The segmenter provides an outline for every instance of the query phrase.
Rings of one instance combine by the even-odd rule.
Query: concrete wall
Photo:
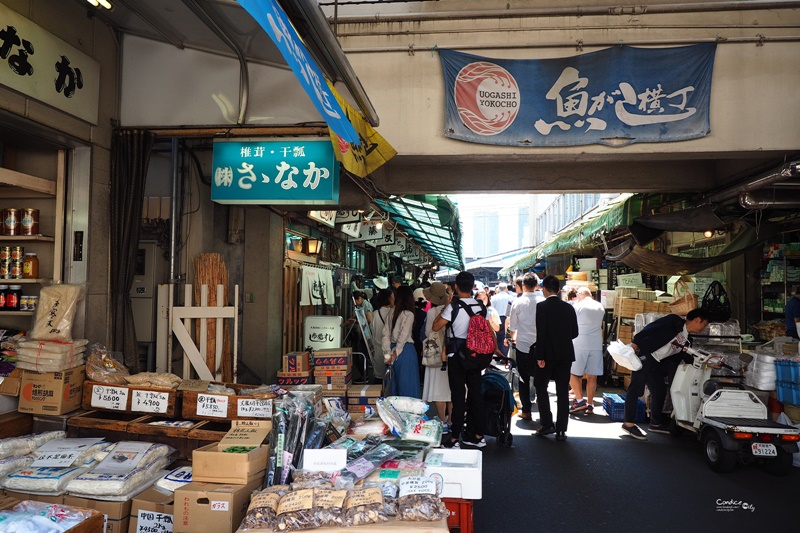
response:
[[[0,86],[0,108],[45,126],[91,147],[91,188],[79,194],[90,194],[91,217],[86,239],[88,247],[84,249],[84,259],[87,263],[87,281],[88,285],[85,330],[86,337],[94,341],[110,342],[109,255],[109,240],[110,154],[112,121],[118,119],[118,53],[117,42],[111,29],[99,20],[87,16],[87,11],[76,2],[60,0],[0,0],[0,2],[98,61],[101,65],[99,116],[98,125],[94,126]],[[65,255],[69,255],[72,250],[65,250]]]

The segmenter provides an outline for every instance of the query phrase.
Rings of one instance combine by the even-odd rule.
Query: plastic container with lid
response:
[[[22,295],[22,285],[10,285],[8,290],[6,293],[6,305],[5,309],[12,311],[18,311],[20,307],[20,299]]]
[[[39,277],[39,261],[36,253],[25,253],[24,257],[23,262],[22,270],[23,278],[30,279],[35,279]]]

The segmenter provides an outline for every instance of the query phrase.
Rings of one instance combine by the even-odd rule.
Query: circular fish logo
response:
[[[484,61],[471,63],[461,69],[455,81],[455,100],[460,118],[467,128],[479,135],[495,135],[505,130],[515,121],[520,105],[520,97],[517,82],[509,72],[496,64]]]

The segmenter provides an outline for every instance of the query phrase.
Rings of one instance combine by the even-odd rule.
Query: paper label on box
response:
[[[277,513],[278,515],[303,510],[309,510],[313,507],[314,497],[314,489],[304,489],[306,490],[294,491],[284,496],[280,501]]]
[[[432,478],[424,476],[410,476],[399,479],[399,497],[410,495],[423,494],[427,494],[436,495],[436,483]]]
[[[234,420],[231,429],[220,441],[218,449],[223,450],[232,446],[260,446],[271,430],[271,425],[267,422],[243,420]]]
[[[141,460],[144,455],[154,444],[147,442],[126,441],[117,444],[112,452],[111,452],[93,469],[92,473],[99,474],[124,475],[134,470]]]
[[[347,449],[306,449],[303,453],[303,469],[311,471],[318,471],[330,473],[345,468],[347,464]]]
[[[239,399],[237,407],[237,416],[243,417],[264,418],[272,418],[273,403],[272,399]]]
[[[155,413],[166,413],[168,408],[168,403],[169,393],[161,392],[138,390],[134,390],[132,398],[131,407],[132,411]]]
[[[220,511],[227,512],[229,509],[229,501],[214,501],[212,500],[210,504],[210,511]]]
[[[349,498],[348,496],[345,506],[346,509],[350,509],[357,506],[366,505],[383,502],[383,495],[381,489],[376,487],[353,490]]]
[[[127,409],[127,404],[129,389],[120,387],[114,387],[103,385],[93,385],[90,405],[93,407],[114,410],[118,410],[123,411]]]
[[[336,508],[340,509],[343,507],[347,494],[347,490],[317,490],[315,505],[320,508],[327,509]]]
[[[197,415],[202,416],[206,416],[222,418],[227,418],[228,405],[229,397],[224,395],[219,395],[199,394],[197,398]]]
[[[172,533],[173,529],[173,515],[155,512],[139,510],[136,533]]]
[[[269,508],[277,512],[280,496],[275,492],[268,493],[261,493],[255,494],[252,498],[249,506],[248,507],[248,511],[259,508]]]
[[[191,379],[185,379],[181,381],[181,382],[177,390],[185,391],[189,391],[204,392],[208,390],[208,386],[212,382],[207,380]]]
[[[54,439],[44,444],[38,448],[39,456],[31,465],[33,467],[67,467],[71,466],[75,459],[88,448],[95,444],[103,441],[103,438],[77,438],[73,439]]]

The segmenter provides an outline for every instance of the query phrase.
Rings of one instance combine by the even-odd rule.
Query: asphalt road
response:
[[[532,434],[539,426],[536,411],[531,422],[514,417],[512,424],[514,440],[512,449],[500,447],[492,437],[486,437],[488,445],[483,449],[483,499],[474,503],[474,529],[475,533],[546,531],[550,532],[661,531],[754,531],[781,526],[797,531],[800,508],[800,468],[793,468],[789,476],[768,475],[758,464],[740,465],[731,473],[719,474],[708,469],[700,444],[688,433],[677,439],[669,435],[651,434],[648,441],[637,441],[621,434],[620,423],[610,421],[596,399],[595,414],[571,416],[565,442],[555,442],[554,436],[538,437]]]

